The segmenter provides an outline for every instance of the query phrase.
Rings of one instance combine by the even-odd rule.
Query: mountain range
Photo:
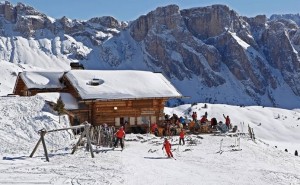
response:
[[[171,101],[175,104],[200,102],[215,103],[222,103],[236,105],[257,105],[286,108],[290,109],[299,107],[300,101],[300,59],[299,55],[300,47],[300,14],[273,15],[269,18],[264,15],[258,15],[254,17],[241,16],[235,11],[224,5],[216,5],[186,9],[181,9],[176,5],[170,5],[163,7],[159,7],[145,15],[141,15],[138,19],[127,22],[117,20],[111,16],[97,17],[86,20],[74,20],[64,17],[57,19],[52,18],[36,10],[32,7],[21,3],[14,5],[6,1],[0,4],[0,65],[8,67],[9,74],[0,76],[0,95],[10,94],[14,86],[14,82],[17,72],[24,70],[70,70],[70,62],[78,62],[88,69],[122,70],[126,69],[143,70],[163,73],[177,88],[187,98]]]

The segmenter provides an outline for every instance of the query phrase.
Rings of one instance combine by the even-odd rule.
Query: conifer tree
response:
[[[59,118],[59,124],[60,122],[60,116],[64,111],[64,107],[65,105],[62,100],[60,96],[59,99],[58,99],[56,104],[54,106],[54,110],[58,112]]]

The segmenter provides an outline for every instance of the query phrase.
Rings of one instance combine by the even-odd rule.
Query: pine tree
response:
[[[60,96],[59,99],[58,99],[56,104],[54,106],[54,110],[58,112],[59,118],[59,124],[60,122],[60,116],[64,111],[64,107],[65,105],[62,100]]]

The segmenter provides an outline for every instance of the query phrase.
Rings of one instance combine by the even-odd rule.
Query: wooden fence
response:
[[[255,136],[253,128],[250,127],[248,123],[248,129],[249,135],[252,141],[253,140],[255,143]]]
[[[90,135],[91,140],[92,144],[97,145],[95,146],[109,147],[113,147],[114,139],[115,128],[112,125],[111,127],[105,126],[99,125],[101,126],[95,126],[91,128]]]
[[[94,159],[94,155],[91,143],[90,136],[90,132],[91,124],[87,123],[89,122],[84,122],[84,124],[82,125],[75,126],[64,128],[50,130],[42,129],[39,131],[40,137],[35,147],[30,155],[30,157],[34,157],[33,156],[41,142],[42,142],[43,147],[46,159],[49,163],[48,151],[47,150],[45,139],[44,139],[47,133],[62,131],[72,129],[72,130],[80,128],[80,129],[84,129],[78,141],[75,146],[74,146],[72,151],[71,154],[74,154],[84,136],[85,138],[86,136],[87,140],[86,150],[91,152],[92,159],[93,157]]]

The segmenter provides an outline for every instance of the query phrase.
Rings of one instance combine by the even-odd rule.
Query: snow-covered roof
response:
[[[78,103],[74,97],[71,94],[67,93],[60,93],[53,92],[49,93],[39,93],[36,95],[43,97],[46,101],[56,103],[60,96],[65,106],[63,107],[67,110],[79,109]]]
[[[20,76],[26,85],[29,89],[38,88],[36,89],[49,88],[62,88],[65,86],[61,83],[60,83],[59,79],[63,76],[64,72],[58,72],[32,71],[25,71],[20,74]]]
[[[86,100],[89,99],[97,99],[101,100],[116,99],[130,99],[145,98],[180,97],[182,96],[172,84],[160,73],[155,73],[147,71],[125,70],[73,70],[66,73],[66,76],[72,84],[77,90],[82,99]],[[88,84],[94,79],[98,79],[101,84],[94,86]]]

